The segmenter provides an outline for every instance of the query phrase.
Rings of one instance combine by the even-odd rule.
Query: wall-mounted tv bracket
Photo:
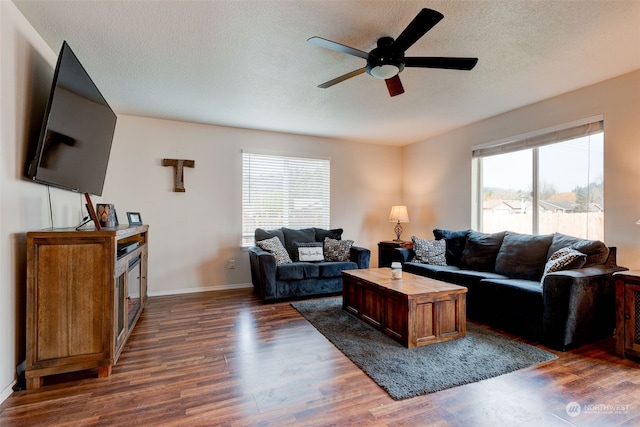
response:
[[[101,230],[101,226],[99,220],[99,219],[96,213],[92,202],[89,193],[84,193],[85,198],[89,212],[89,213],[91,220],[93,220],[96,230]]]

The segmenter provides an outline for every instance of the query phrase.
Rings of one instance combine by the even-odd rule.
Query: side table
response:
[[[614,273],[616,300],[616,321],[615,340],[616,338],[615,351],[616,355],[623,357],[631,356],[640,357],[640,271],[625,271]]]
[[[378,243],[378,267],[390,267],[394,257],[397,261],[397,257],[395,257],[395,248],[406,248],[410,249],[414,246],[411,241],[397,241],[382,241]]]

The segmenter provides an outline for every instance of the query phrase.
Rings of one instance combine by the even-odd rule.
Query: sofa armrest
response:
[[[403,264],[410,261],[414,256],[414,252],[412,249],[408,248],[394,248],[394,252],[392,256],[392,261],[398,261],[402,263]]]
[[[275,256],[268,252],[256,246],[257,247],[249,247],[248,251],[250,259],[251,275],[254,288],[254,293],[259,296],[262,300],[266,302],[275,300],[276,296],[276,265]]]
[[[370,250],[362,247],[352,246],[350,250],[350,260],[357,263],[359,269],[368,269],[370,264]]]
[[[546,344],[558,349],[565,350],[580,342],[588,342],[607,337],[612,335],[615,322],[615,294],[612,276],[613,272],[624,269],[620,267],[603,264],[579,269],[561,271],[550,273],[543,279],[542,286],[543,307],[542,326],[543,336]]]

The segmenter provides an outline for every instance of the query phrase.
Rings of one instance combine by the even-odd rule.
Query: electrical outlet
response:
[[[232,260],[229,260],[229,269],[234,269],[236,268],[236,264],[234,259],[230,259]]]

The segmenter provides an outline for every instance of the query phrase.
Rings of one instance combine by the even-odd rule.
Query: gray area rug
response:
[[[342,297],[295,302],[291,304],[320,332],[390,395],[395,400],[408,398],[490,378],[558,358],[554,354],[504,336],[471,323],[467,323],[467,335],[463,338],[411,349],[405,347],[342,309]]]

